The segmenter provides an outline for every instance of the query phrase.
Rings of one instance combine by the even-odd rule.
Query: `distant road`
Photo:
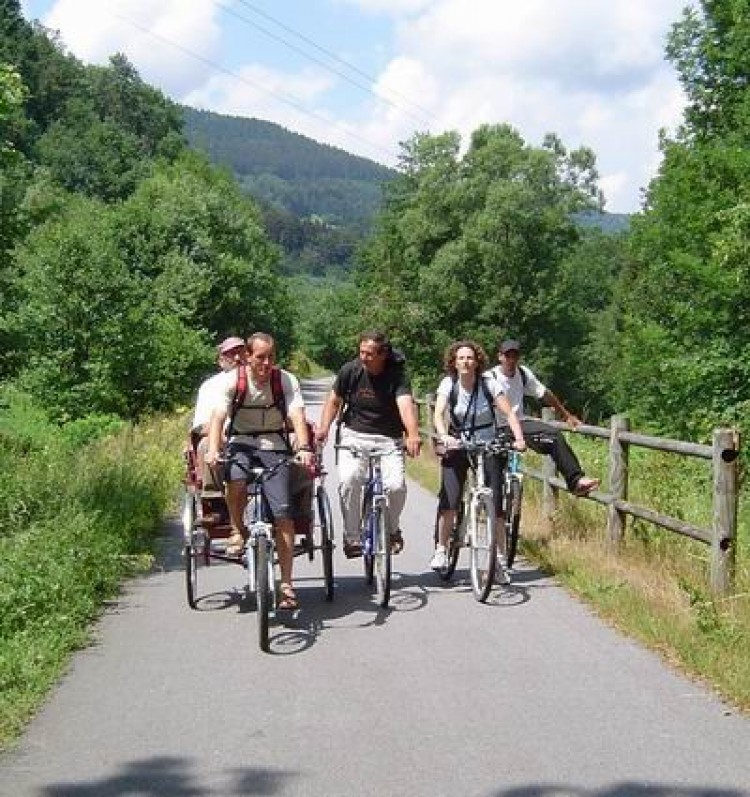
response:
[[[496,590],[487,606],[474,602],[462,558],[455,583],[444,587],[428,569],[435,498],[412,483],[403,522],[407,547],[397,559],[392,609],[380,611],[363,585],[360,561],[347,561],[336,551],[337,589],[333,603],[323,602],[320,560],[296,560],[300,613],[272,627],[272,656],[257,650],[254,613],[242,595],[243,571],[235,565],[211,567],[201,586],[208,593],[195,612],[186,606],[178,523],[166,528],[158,568],[133,582],[99,622],[95,645],[75,656],[69,672],[14,751],[0,760],[1,797],[183,797],[264,795],[304,797],[563,797],[750,797],[750,719],[738,715],[701,686],[673,673],[655,656],[606,626],[544,574],[522,561],[512,587]],[[322,400],[324,384],[306,385],[309,404]],[[335,498],[334,476],[328,485]]]

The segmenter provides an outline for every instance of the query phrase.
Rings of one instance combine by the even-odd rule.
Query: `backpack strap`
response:
[[[272,397],[272,406],[279,410],[282,416],[282,421],[283,431],[280,433],[287,447],[290,447],[289,428],[286,400],[284,393],[282,379],[282,370],[277,366],[273,366],[270,375],[270,381]]]
[[[231,437],[234,431],[234,424],[237,413],[244,403],[248,388],[246,367],[243,363],[238,363],[237,368],[237,376],[235,392],[232,401],[230,412],[229,422],[227,428],[227,438]]]
[[[287,421],[287,414],[286,399],[284,393],[282,379],[282,370],[278,367],[273,365],[270,375],[270,381],[272,396],[272,406],[276,407],[282,415],[285,428]]]
[[[528,381],[528,371],[523,365],[519,365],[519,369],[521,377],[523,387],[525,388]]]
[[[491,393],[487,379],[481,374],[474,386],[467,410],[467,415],[471,412],[471,424],[468,430],[471,436],[479,428],[487,428],[484,426],[476,427],[476,413],[478,398],[478,393],[480,386],[493,416],[493,425],[497,430],[497,426],[494,409],[494,398]],[[449,412],[451,423],[451,430],[459,434],[463,431],[465,431],[455,412],[458,396],[458,375],[453,375],[451,389],[449,396]]]

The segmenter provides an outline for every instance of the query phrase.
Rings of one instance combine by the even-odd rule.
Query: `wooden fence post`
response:
[[[710,585],[714,594],[726,594],[734,588],[735,547],[738,505],[738,471],[739,433],[730,429],[715,429],[713,437],[713,465],[714,487]]]
[[[628,417],[621,415],[611,416],[609,450],[609,491],[613,499],[619,499],[626,500],[628,496],[628,480],[629,446],[621,440],[619,433],[630,430],[630,423]],[[607,531],[607,540],[609,547],[613,550],[617,550],[624,536],[627,514],[610,504],[608,508]]]
[[[423,424],[424,428],[428,429],[431,435],[430,443],[434,444],[435,427],[434,420],[434,409],[436,397],[434,393],[425,393],[424,408],[426,415],[426,417]]]
[[[543,475],[542,508],[544,517],[549,520],[553,518],[558,505],[558,492],[557,488],[553,487],[550,481],[556,474],[556,466],[551,456],[545,455],[543,459],[542,471]],[[555,420],[555,412],[553,408],[545,406],[542,410],[542,421],[549,421]]]

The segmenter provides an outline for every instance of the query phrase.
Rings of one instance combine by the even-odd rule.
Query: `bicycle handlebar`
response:
[[[335,444],[335,450],[348,450],[354,457],[362,457],[368,459],[373,459],[394,453],[403,451],[405,447],[402,442],[398,442],[387,448],[367,448],[360,446],[348,444]]]

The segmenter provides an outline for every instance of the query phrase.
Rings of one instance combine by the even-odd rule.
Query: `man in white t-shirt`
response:
[[[199,388],[191,430],[192,438],[198,442],[195,446],[197,470],[201,477],[203,491],[220,490],[221,486],[217,481],[213,470],[205,465],[205,455],[212,411],[217,402],[217,392],[220,388],[221,381],[224,373],[233,370],[239,362],[244,362],[246,354],[246,348],[245,341],[239,337],[228,337],[217,346],[217,361],[220,371],[205,380]]]
[[[540,453],[550,455],[572,494],[579,496],[587,495],[599,486],[600,480],[586,477],[577,457],[561,433],[553,427],[535,419],[524,418],[524,396],[530,396],[545,404],[553,407],[571,428],[575,429],[582,421],[568,410],[557,396],[542,383],[538,379],[528,367],[520,365],[521,347],[519,341],[508,339],[499,344],[498,353],[499,365],[486,372],[498,382],[501,390],[507,397],[521,424],[528,447]],[[543,434],[548,439],[543,442],[534,439],[534,432]]]
[[[250,468],[261,467],[267,472],[262,485],[263,494],[274,525],[281,579],[279,609],[296,609],[298,605],[292,582],[295,530],[290,463],[290,447],[286,420],[292,425],[298,462],[309,468],[312,461],[312,447],[300,386],[296,377],[287,371],[275,368],[275,340],[267,333],[254,333],[248,340],[248,353],[245,368],[246,386],[241,404],[235,404],[241,368],[222,374],[219,386],[220,396],[212,414],[206,462],[210,465],[217,461],[225,425],[228,419],[225,479],[227,504],[234,532],[227,541],[227,553],[238,556],[241,552],[248,534],[243,520],[247,502],[247,475]],[[278,379],[279,395],[274,395],[274,379]]]

